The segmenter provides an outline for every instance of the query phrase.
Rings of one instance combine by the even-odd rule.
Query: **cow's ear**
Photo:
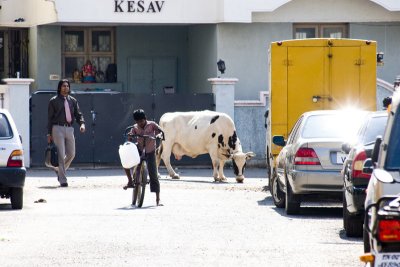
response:
[[[250,151],[251,152],[247,152],[246,155],[246,160],[252,159],[251,158],[256,156],[256,154],[255,153]]]

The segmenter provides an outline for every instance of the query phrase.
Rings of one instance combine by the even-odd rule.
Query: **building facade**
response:
[[[219,76],[237,78],[234,91],[235,107],[235,121],[244,149],[254,151],[257,155],[255,162],[264,162],[265,133],[263,117],[268,99],[268,48],[270,42],[298,38],[316,38],[320,37],[370,39],[378,42],[378,52],[384,52],[384,65],[378,67],[377,78],[378,101],[391,93],[393,81],[400,72],[400,2],[393,0],[250,0],[141,0],[137,1],[119,0],[12,0],[0,0],[0,78],[21,77],[34,79],[31,90],[55,89],[60,77],[72,80],[72,90],[91,89],[107,89],[131,93],[162,94],[169,90],[175,93],[211,93],[211,86],[208,79]],[[82,68],[89,60],[96,70],[92,83],[86,83],[82,74]],[[216,62],[222,58],[226,65],[225,74],[219,74]]]

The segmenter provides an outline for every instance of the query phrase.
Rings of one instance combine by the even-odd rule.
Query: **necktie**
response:
[[[73,122],[72,121],[71,113],[70,110],[68,102],[66,97],[65,96],[64,105],[66,117],[66,121],[69,123]]]

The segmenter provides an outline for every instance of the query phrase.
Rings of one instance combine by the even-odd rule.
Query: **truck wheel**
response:
[[[271,183],[270,190],[275,206],[279,208],[284,208],[285,206],[285,195],[283,191],[281,189],[278,180],[278,178],[275,172],[272,173],[274,173],[271,178]]]
[[[347,202],[345,196],[343,196],[343,221],[344,227],[346,234],[347,237],[361,237],[363,234],[363,222],[360,217],[361,216],[355,216],[350,214],[347,209]]]
[[[294,215],[299,214],[300,210],[300,196],[294,194],[292,190],[289,182],[287,178],[286,179],[286,183],[285,206],[285,210],[288,216],[289,215]]]
[[[11,205],[12,209],[22,209],[23,205],[23,188],[12,188],[11,191],[11,195],[10,197],[11,201]]]

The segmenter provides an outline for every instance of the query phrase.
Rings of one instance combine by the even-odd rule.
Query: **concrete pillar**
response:
[[[216,111],[225,113],[229,115],[234,122],[234,109],[235,89],[235,85],[239,79],[235,78],[211,78],[207,80],[212,84],[212,92],[214,93],[215,97]]]
[[[7,109],[11,114],[15,122],[20,135],[21,135],[23,143],[24,155],[24,161],[26,167],[30,167],[30,121],[29,98],[29,86],[34,80],[25,78],[21,79],[17,78],[8,78],[2,80],[8,85],[5,87],[4,98],[4,106],[1,108]]]

